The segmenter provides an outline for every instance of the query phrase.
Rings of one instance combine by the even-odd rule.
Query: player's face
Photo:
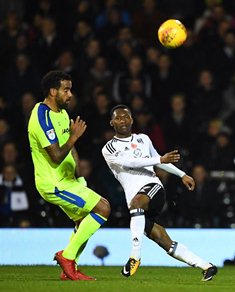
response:
[[[128,110],[129,109],[125,109],[119,108],[121,109],[116,109],[113,114],[112,119],[110,123],[111,125],[114,129],[117,137],[127,137],[131,135],[131,129],[133,122],[133,120],[131,114]]]
[[[62,82],[61,80],[61,85],[59,89],[57,90],[57,94],[56,99],[57,105],[59,109],[67,109],[68,106],[72,95],[71,90],[72,86],[72,82],[69,80],[63,80]]]

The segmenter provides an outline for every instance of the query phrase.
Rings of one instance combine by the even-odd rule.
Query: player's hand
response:
[[[174,150],[174,151],[169,152],[162,156],[161,157],[160,159],[161,163],[174,163],[178,162],[180,158],[180,153],[179,155],[178,150]]]
[[[193,191],[195,188],[195,182],[193,178],[185,174],[182,178],[182,181],[185,186],[186,186],[189,191]]]
[[[74,122],[71,118],[70,130],[71,134],[71,135],[75,137],[77,139],[82,136],[85,131],[87,127],[86,123],[78,116]]]

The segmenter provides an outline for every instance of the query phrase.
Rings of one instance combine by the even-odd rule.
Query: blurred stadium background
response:
[[[67,71],[73,78],[73,98],[69,108],[69,114],[73,118],[79,115],[88,123],[88,129],[76,146],[80,155],[82,175],[88,180],[88,185],[110,201],[112,208],[112,217],[103,228],[128,228],[129,218],[122,189],[110,173],[99,151],[113,133],[109,125],[109,109],[120,102],[130,106],[134,114],[134,132],[143,132],[149,135],[160,154],[177,148],[183,157],[177,166],[186,171],[195,178],[197,186],[193,194],[186,191],[178,179],[162,171],[158,173],[165,186],[168,196],[161,222],[168,228],[212,228],[235,229],[235,141],[234,137],[235,125],[235,2],[227,0],[117,0],[34,0],[0,0],[0,182],[0,228],[45,228],[72,227],[73,225],[59,209],[43,201],[34,187],[33,169],[27,137],[27,124],[30,113],[35,103],[42,100],[40,89],[40,79],[48,70],[57,69]],[[170,50],[162,47],[157,40],[157,30],[160,24],[168,18],[177,18],[184,23],[188,31],[188,39],[180,49]]]

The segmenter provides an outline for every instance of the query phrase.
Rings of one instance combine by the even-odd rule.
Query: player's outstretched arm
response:
[[[161,163],[156,166],[159,168],[165,170],[165,171],[178,176],[182,178],[182,177],[186,175],[186,173],[185,172],[181,170],[173,164],[171,163],[175,163],[178,162],[180,158],[180,153],[179,155],[178,150],[174,150],[172,151],[167,153],[160,158]]]
[[[193,191],[195,188],[195,182],[193,178],[185,174],[182,178],[182,181],[185,186],[186,186],[189,191]]]
[[[178,151],[179,150],[174,150],[172,151],[167,153],[162,156],[161,157],[160,159],[161,163],[175,163],[179,161],[180,159],[180,155]]]

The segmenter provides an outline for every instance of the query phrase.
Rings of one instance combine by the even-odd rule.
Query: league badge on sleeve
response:
[[[47,131],[46,132],[47,137],[51,140],[54,140],[56,137],[54,129],[51,129]]]

